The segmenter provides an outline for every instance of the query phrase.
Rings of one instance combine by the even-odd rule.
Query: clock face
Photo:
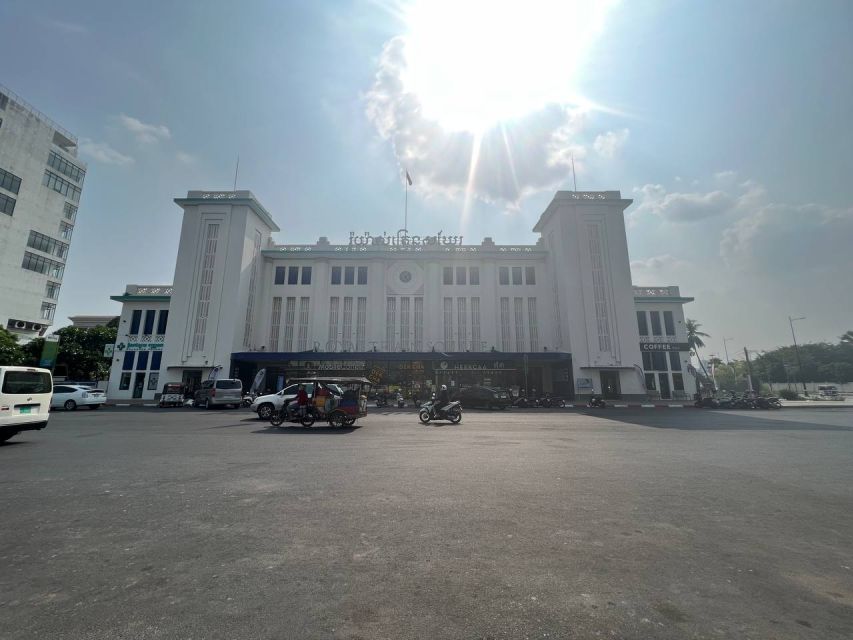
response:
[[[410,271],[406,270],[404,270],[399,274],[399,278],[401,282],[405,283],[409,283],[412,279],[412,275]]]

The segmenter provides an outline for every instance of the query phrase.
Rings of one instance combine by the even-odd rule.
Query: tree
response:
[[[106,327],[111,328],[117,329],[119,324],[120,318],[120,316],[116,316],[106,324]]]
[[[17,340],[16,336],[3,327],[0,327],[0,365],[19,365],[24,363],[25,356],[23,351]]]
[[[116,339],[116,329],[107,327],[82,328],[78,327],[66,327],[54,332],[60,337],[57,365],[64,365],[67,369],[67,376],[72,379],[88,380],[103,379],[108,375],[110,359],[103,356],[105,345],[114,344]]]
[[[698,347],[704,347],[705,345],[702,339],[704,337],[711,337],[706,333],[699,331],[699,328],[703,325],[692,319],[686,319],[687,342],[691,350],[695,355],[702,369],[705,374],[706,378],[710,377],[703,363],[698,351]]]
[[[840,338],[840,343],[843,345],[853,345],[853,330],[847,330]]]

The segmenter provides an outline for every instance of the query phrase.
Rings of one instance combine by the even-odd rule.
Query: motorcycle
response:
[[[404,408],[405,406],[405,400],[402,394],[397,394],[396,401],[398,409],[399,408]]]
[[[251,405],[257,397],[257,393],[247,393],[242,396],[241,406],[245,408],[250,407]]]
[[[387,396],[381,395],[380,395],[376,397],[376,407],[378,408],[387,407],[388,405],[388,401]]]
[[[519,408],[529,408],[535,405],[524,396],[518,396],[513,402],[513,406]]]
[[[721,404],[716,398],[710,397],[699,397],[694,401],[694,406],[698,408],[720,408]]]
[[[591,395],[587,403],[587,408],[606,408],[606,403],[602,397],[595,395]]]
[[[454,424],[458,424],[462,419],[461,403],[458,401],[453,401],[443,407],[438,407],[437,401],[431,401],[423,404],[420,409],[419,414],[419,419],[423,424],[427,424],[432,420],[448,420]]]
[[[557,399],[547,395],[542,398],[535,400],[535,406],[546,408],[558,407],[563,408],[567,405],[564,399]]]
[[[290,411],[286,405],[280,409],[272,412],[270,419],[270,423],[273,427],[277,427],[286,422],[295,423],[300,424],[305,427],[309,427],[313,425],[317,418],[317,412],[314,406],[310,405],[304,406],[304,413],[300,413],[298,408],[294,411]]]

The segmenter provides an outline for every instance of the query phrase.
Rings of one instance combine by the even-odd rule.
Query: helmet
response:
[[[446,385],[442,385],[441,388],[442,391],[447,390],[447,386]]]

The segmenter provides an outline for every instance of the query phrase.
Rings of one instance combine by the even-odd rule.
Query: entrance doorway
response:
[[[602,397],[606,399],[619,399],[621,396],[621,389],[618,371],[601,371],[600,374]]]
[[[669,382],[669,377],[668,373],[659,373],[658,376],[659,382],[660,398],[666,400],[671,399],[671,390]]]
[[[182,382],[189,394],[194,394],[195,391],[201,387],[201,370],[188,370],[183,372],[182,378]]]
[[[133,387],[132,398],[137,399],[141,399],[143,394],[145,374],[145,372],[136,372]]]

